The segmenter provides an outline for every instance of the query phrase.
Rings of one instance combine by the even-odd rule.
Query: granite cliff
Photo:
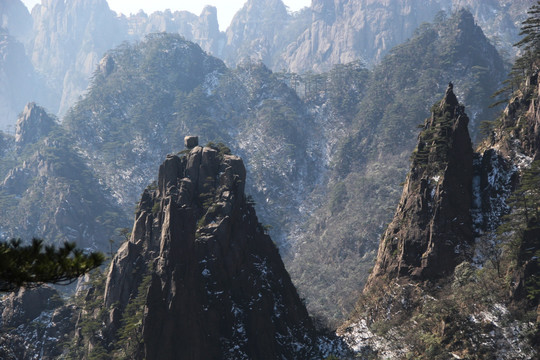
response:
[[[432,108],[432,115],[426,121],[418,139],[418,143],[412,158],[411,170],[407,177],[396,214],[382,238],[375,266],[366,285],[368,291],[375,278],[384,275],[391,277],[398,276],[406,276],[420,279],[435,279],[452,274],[456,265],[472,257],[472,248],[473,240],[471,211],[472,203],[473,152],[467,127],[469,122],[463,106],[459,104],[450,83],[443,99]]]
[[[539,201],[538,138],[538,62],[534,59],[526,67],[518,89],[509,94],[508,105],[498,119],[488,124],[488,136],[473,154],[466,127],[467,117],[449,87],[444,99],[433,107],[433,114],[423,127],[411,160],[411,169],[404,186],[403,194],[392,221],[381,239],[377,259],[351,322],[344,325],[339,331],[354,349],[363,353],[374,352],[382,356],[399,357],[412,355],[433,357],[444,356],[464,357],[474,353],[482,358],[496,357],[522,359],[534,358],[538,353],[540,326],[537,314],[539,307],[538,256],[540,249],[537,214]],[[472,334],[464,340],[462,333]]]
[[[18,291],[4,296],[0,304],[0,330],[2,334],[0,338],[0,357],[5,360],[30,359],[39,355],[41,359],[56,359],[62,354],[62,348],[58,346],[59,342],[65,341],[72,331],[74,310],[73,306],[65,306],[59,292],[52,288],[44,286],[39,288],[27,289],[22,288]]]
[[[462,10],[445,19],[440,19],[431,24],[424,24],[411,39],[390,51],[365,79],[351,68],[341,67],[342,74],[335,70],[337,79],[345,79],[342,85],[330,93],[339,94],[337,103],[330,96],[317,110],[316,115],[321,118],[325,134],[329,134],[327,183],[322,191],[318,189],[313,195],[325,194],[313,201],[317,207],[295,235],[297,259],[289,269],[300,290],[309,300],[308,309],[317,314],[322,309],[331,309],[340,317],[334,304],[338,303],[344,313],[351,311],[358,295],[353,295],[366,281],[375,258],[380,238],[392,216],[403,190],[401,185],[410,167],[410,155],[417,144],[418,124],[424,124],[434,103],[443,98],[448,83],[452,81],[456,95],[464,105],[468,114],[471,139],[478,133],[481,120],[496,117],[496,110],[489,107],[489,95],[496,91],[503,78],[504,68],[503,61],[468,11]],[[324,292],[324,296],[312,296],[315,291],[319,293]],[[356,90],[361,95],[352,97]]]
[[[222,146],[208,147],[195,146],[182,156],[170,155],[160,167],[158,182],[145,190],[138,206],[131,238],[119,250],[112,262],[107,277],[103,300],[110,314],[104,333],[107,339],[102,345],[110,351],[118,350],[111,346],[124,331],[134,300],[142,297],[141,321],[134,331],[140,335],[140,343],[133,336],[129,354],[132,358],[167,359],[244,359],[309,358],[317,355],[314,327],[284,267],[277,249],[258,220],[251,201],[244,193],[246,173],[243,161]]]

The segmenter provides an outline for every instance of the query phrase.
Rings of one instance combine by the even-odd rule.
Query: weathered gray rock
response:
[[[4,329],[18,326],[34,319],[44,311],[54,309],[59,306],[62,302],[57,291],[50,287],[45,286],[37,288],[29,289],[22,288],[8,295],[6,300],[4,300],[1,321]]]
[[[46,360],[59,358],[63,350],[59,344],[67,339],[72,332],[75,324],[74,311],[74,306],[63,305],[63,302],[57,290],[47,286],[43,286],[38,288],[22,289],[6,296],[0,306],[2,317],[0,329],[0,358],[8,360],[37,358]]]
[[[251,204],[247,202],[244,193],[246,172],[242,160],[236,156],[221,154],[215,149],[197,146],[184,157],[169,156],[160,168],[157,190],[146,190],[141,201],[130,241],[123,245],[110,268],[105,293],[105,304],[121,311],[135,295],[145,273],[152,276],[146,295],[145,316],[142,327],[144,341],[137,356],[155,359],[216,359],[229,358],[286,359],[307,358],[314,356],[314,330],[308,315],[286,271],[276,248],[258,220]],[[115,316],[108,326],[113,329],[121,323],[120,316]]]
[[[45,110],[41,107],[32,102],[26,105],[21,115],[18,119],[16,125],[15,141],[20,148],[29,144],[35,143],[40,139],[48,135],[51,130],[56,126],[55,120],[47,114]]]
[[[288,28],[289,23],[293,21],[292,17],[288,14],[284,3],[280,0],[249,0],[244,5],[235,15],[229,27],[226,32],[226,43],[222,57],[226,63],[234,66],[246,59],[257,61],[261,61],[268,66],[274,66],[274,60],[279,54],[279,49],[286,47],[289,41],[299,35],[298,30]],[[284,33],[285,28],[289,30],[289,33]]]
[[[186,148],[191,149],[198,145],[198,137],[196,136],[185,136],[184,139],[184,144]]]
[[[35,71],[29,58],[26,54],[23,44],[10,34],[5,32],[0,26],[0,130],[13,130],[13,126],[21,109],[30,101],[37,101],[47,104],[49,96],[46,90],[47,88]]]
[[[27,48],[35,68],[46,76],[52,87],[56,102],[47,106],[51,112],[63,114],[76,101],[86,88],[93,73],[98,65],[103,53],[123,41],[128,39],[127,32],[114,12],[110,10],[106,0],[77,0],[66,2],[62,0],[49,0],[36,5],[32,12],[34,27],[32,40]]]
[[[246,57],[261,61],[274,70],[287,69],[294,72],[301,73],[308,71],[325,71],[331,69],[333,65],[346,63],[357,60],[362,60],[369,65],[377,64],[389,50],[412,36],[415,30],[424,22],[431,22],[440,11],[453,12],[465,8],[474,14],[475,20],[487,35],[497,46],[510,54],[514,54],[516,50],[511,47],[519,38],[518,33],[527,9],[536,2],[532,0],[513,1],[509,0],[479,1],[465,0],[429,0],[425,1],[405,0],[382,1],[376,0],[314,0],[309,9],[294,16],[287,14],[282,1],[270,0],[253,0],[247,2],[235,16],[227,32],[227,42],[222,56],[228,64],[237,64]]]
[[[450,85],[443,99],[426,122],[418,140],[417,149],[413,155],[413,161],[403,189],[403,193],[393,220],[387,229],[381,240],[375,266],[368,280],[365,291],[369,291],[370,287],[377,286],[377,279],[381,277],[392,278],[402,276],[418,280],[438,279],[451,274],[458,264],[471,258],[473,239],[471,211],[472,205],[473,151],[467,127],[469,120],[454,94]]]
[[[109,76],[113,71],[115,66],[114,59],[108,54],[107,53],[100,61],[97,68],[99,72],[100,73],[104,76]]]

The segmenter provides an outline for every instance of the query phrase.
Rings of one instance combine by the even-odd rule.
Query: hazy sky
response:
[[[108,0],[109,7],[116,12],[121,12],[127,15],[131,13],[137,13],[139,9],[143,9],[148,14],[155,11],[169,9],[173,11],[178,10],[186,10],[199,15],[205,5],[214,5],[217,9],[220,30],[224,31],[228,26],[234,15],[243,5],[248,0]],[[311,4],[311,0],[282,0],[293,12]],[[39,0],[22,0],[30,11],[34,5],[42,2]]]

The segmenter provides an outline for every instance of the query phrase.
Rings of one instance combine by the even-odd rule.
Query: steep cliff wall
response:
[[[242,160],[224,149],[196,146],[183,157],[169,156],[161,166],[156,189],[146,189],[139,205],[131,239],[122,246],[110,267],[105,293],[105,305],[113,307],[112,313],[123,312],[139,291],[145,291],[145,308],[141,331],[144,341],[134,356],[152,359],[219,359],[224,358],[245,359],[308,358],[314,355],[314,330],[307,312],[290,280],[275,246],[257,219],[253,206],[244,194],[246,172]],[[114,317],[108,327],[113,331],[121,327],[120,317]],[[140,287],[145,272],[150,275],[147,290]]]
[[[394,218],[383,236],[375,266],[368,282],[367,289],[376,277],[384,276],[408,276],[422,280],[438,278],[452,273],[455,266],[471,256],[471,246],[473,241],[471,211],[472,200],[473,152],[467,126],[469,121],[463,107],[458,102],[450,85],[442,101],[433,107],[431,118],[427,119],[419,138],[417,147],[412,157],[411,170],[405,182],[403,193]]]

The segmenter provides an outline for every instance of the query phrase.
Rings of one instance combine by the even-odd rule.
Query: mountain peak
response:
[[[44,136],[48,135],[55,125],[55,121],[49,116],[43,108],[32,102],[26,105],[16,124],[15,142],[20,146],[24,146],[26,144],[34,143]]]
[[[456,265],[470,256],[470,248],[473,238],[470,211],[472,199],[472,169],[473,151],[467,128],[468,118],[453,92],[453,85],[450,83],[442,100],[432,108],[432,116],[427,119],[419,136],[417,148],[413,154],[411,170],[407,177],[400,202],[394,218],[384,235],[380,245],[375,267],[367,284],[366,289],[373,285],[375,279],[384,276],[406,276],[416,280],[437,279],[451,273]]]
[[[129,301],[138,295],[144,272],[151,277],[145,290],[146,308],[141,332],[145,340],[139,353],[142,357],[160,359],[187,358],[199,359],[242,358],[270,359],[279,358],[309,358],[313,349],[313,325],[285,269],[277,249],[258,220],[251,200],[244,193],[246,172],[242,159],[234,155],[224,145],[195,146],[183,156],[170,155],[160,167],[157,186],[146,190],[140,202],[131,239],[121,247],[111,266],[107,281],[105,300],[106,305],[116,307],[116,312],[124,311]],[[122,326],[118,318],[109,325],[115,328]]]
[[[459,102],[453,91],[453,85],[451,81],[448,85],[447,89],[446,89],[444,97],[441,103],[441,107],[442,106],[446,104],[455,107],[459,105]]]

